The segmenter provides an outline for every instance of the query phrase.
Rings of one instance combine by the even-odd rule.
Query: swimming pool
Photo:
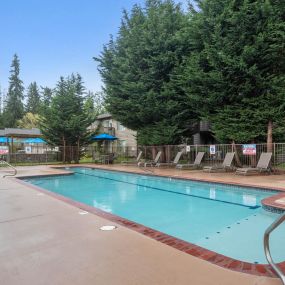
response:
[[[232,258],[253,263],[267,263],[263,252],[263,235],[266,228],[277,218],[278,214],[265,211],[261,206],[261,200],[277,193],[274,191],[269,191],[211,183],[199,182],[110,171],[79,167],[70,169],[75,174],[52,177],[42,177],[25,179],[25,181],[72,199],[141,224]],[[275,262],[285,261],[285,252],[279,247],[284,243],[285,231],[285,225],[281,225],[271,236],[271,251]]]

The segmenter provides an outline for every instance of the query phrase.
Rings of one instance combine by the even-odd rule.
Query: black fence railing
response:
[[[160,162],[169,162],[174,160],[177,152],[182,151],[182,155],[179,163],[193,163],[198,152],[203,152],[205,153],[202,165],[210,165],[222,163],[227,152],[236,152],[234,163],[237,167],[248,166],[255,167],[262,152],[272,152],[271,166],[276,167],[285,167],[285,143],[274,143],[270,145],[264,144],[241,145],[243,144],[227,144],[205,145],[172,145],[150,146],[124,147],[110,144],[107,148],[100,146],[89,146],[81,147],[73,146],[65,147],[61,146],[55,147],[41,144],[24,147],[13,145],[13,150],[5,152],[5,148],[0,148],[0,158],[14,165],[37,164],[52,164],[69,162],[92,163],[101,161],[96,158],[109,154],[113,154],[114,160],[111,161],[114,163],[118,163],[136,158],[139,151],[142,151],[142,160],[148,161],[154,159],[158,151],[162,152]]]

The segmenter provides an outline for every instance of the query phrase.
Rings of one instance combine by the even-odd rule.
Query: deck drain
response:
[[[78,214],[83,215],[85,215],[89,213],[86,211],[79,211]]]
[[[44,194],[42,193],[37,193],[38,196],[44,196]]]
[[[112,225],[107,225],[100,227],[100,230],[105,231],[111,231],[117,228],[116,226]]]

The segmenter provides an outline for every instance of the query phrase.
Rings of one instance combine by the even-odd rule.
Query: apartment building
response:
[[[136,154],[137,148],[137,140],[136,138],[137,132],[129,129],[125,127],[119,122],[113,118],[111,114],[107,113],[106,114],[102,114],[98,116],[96,120],[89,128],[93,131],[97,130],[98,133],[105,133],[114,136],[119,139],[111,142],[104,142],[108,144],[109,150],[119,148],[124,152],[128,151],[127,152]]]

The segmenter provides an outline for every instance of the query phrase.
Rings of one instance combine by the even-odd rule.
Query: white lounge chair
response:
[[[142,151],[140,151],[136,159],[137,160],[131,161],[122,161],[121,164],[126,165],[136,165],[140,162],[142,154]]]
[[[199,168],[201,165],[202,160],[204,156],[205,152],[198,152],[198,153],[195,159],[194,163],[190,164],[177,164],[176,167],[178,169],[188,169]]]
[[[156,156],[154,160],[147,161],[143,163],[141,161],[140,163],[139,161],[138,166],[141,166],[142,164],[145,166],[143,167],[152,166],[157,166],[155,165],[159,162],[161,154],[161,151],[159,151]]]
[[[175,158],[172,162],[166,163],[158,163],[157,162],[156,167],[175,167],[178,163],[183,152],[178,152],[175,157]]]
[[[232,165],[235,154],[234,152],[230,152],[228,153],[227,153],[222,164],[220,165],[206,166],[202,169],[207,172],[222,171],[233,170]]]
[[[268,172],[270,171],[270,167],[269,167],[272,156],[272,153],[261,153],[259,160],[256,167],[254,168],[251,167],[247,168],[239,168],[236,170],[236,174],[241,174],[246,175],[249,173],[253,173],[260,172],[258,173],[264,172]]]

